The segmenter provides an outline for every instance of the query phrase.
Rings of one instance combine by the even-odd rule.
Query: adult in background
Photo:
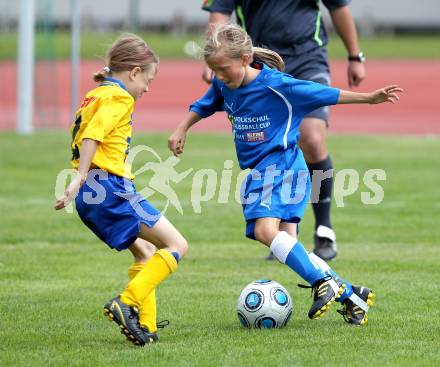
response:
[[[210,12],[209,23],[228,23],[234,11],[239,23],[251,37],[254,45],[275,51],[283,58],[286,67],[285,72],[297,79],[309,80],[326,85],[330,84],[327,48],[328,36],[323,24],[318,0],[205,0],[202,8]],[[328,107],[321,107],[305,116],[301,124],[299,145],[303,152],[313,181],[311,201],[315,218],[314,253],[325,260],[331,260],[337,255],[336,236],[332,226],[330,214],[333,180],[333,165],[326,144],[326,129],[328,125]],[[356,28],[348,5],[351,0],[321,0],[329,11],[335,29],[347,49],[347,74],[349,87],[358,86],[365,77],[364,56],[359,48]],[[202,77],[209,84],[212,78],[212,71],[206,66]],[[272,252],[266,259],[274,259]]]

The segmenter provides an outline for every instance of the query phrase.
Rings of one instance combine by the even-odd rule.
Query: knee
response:
[[[186,239],[182,236],[178,240],[177,239],[173,245],[173,251],[179,252],[178,253],[181,260],[185,255],[188,249],[188,243]]]
[[[255,226],[254,235],[255,239],[264,244],[267,246],[270,246],[274,237],[275,237],[277,233],[278,232],[273,229],[267,226],[257,225]]]

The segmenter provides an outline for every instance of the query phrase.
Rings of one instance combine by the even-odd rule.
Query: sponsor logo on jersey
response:
[[[84,108],[89,105],[89,104],[95,100],[96,100],[96,97],[92,96],[92,97],[85,98],[82,103],[80,107],[80,108]]]
[[[261,141],[265,141],[265,135],[264,131],[260,131],[262,132],[248,132],[246,135],[246,140],[249,142]]]

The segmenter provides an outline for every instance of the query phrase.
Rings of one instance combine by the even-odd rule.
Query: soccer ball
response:
[[[284,287],[275,281],[269,280],[257,280],[247,285],[242,291],[238,299],[237,306],[237,314],[240,321],[243,326],[249,328],[280,328],[285,326],[288,322],[292,313],[292,301],[290,295]]]

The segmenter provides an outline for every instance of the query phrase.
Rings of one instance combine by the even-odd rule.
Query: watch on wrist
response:
[[[366,57],[364,56],[363,52],[360,52],[356,55],[349,55],[348,58],[349,61],[361,62],[365,62],[366,61]]]

